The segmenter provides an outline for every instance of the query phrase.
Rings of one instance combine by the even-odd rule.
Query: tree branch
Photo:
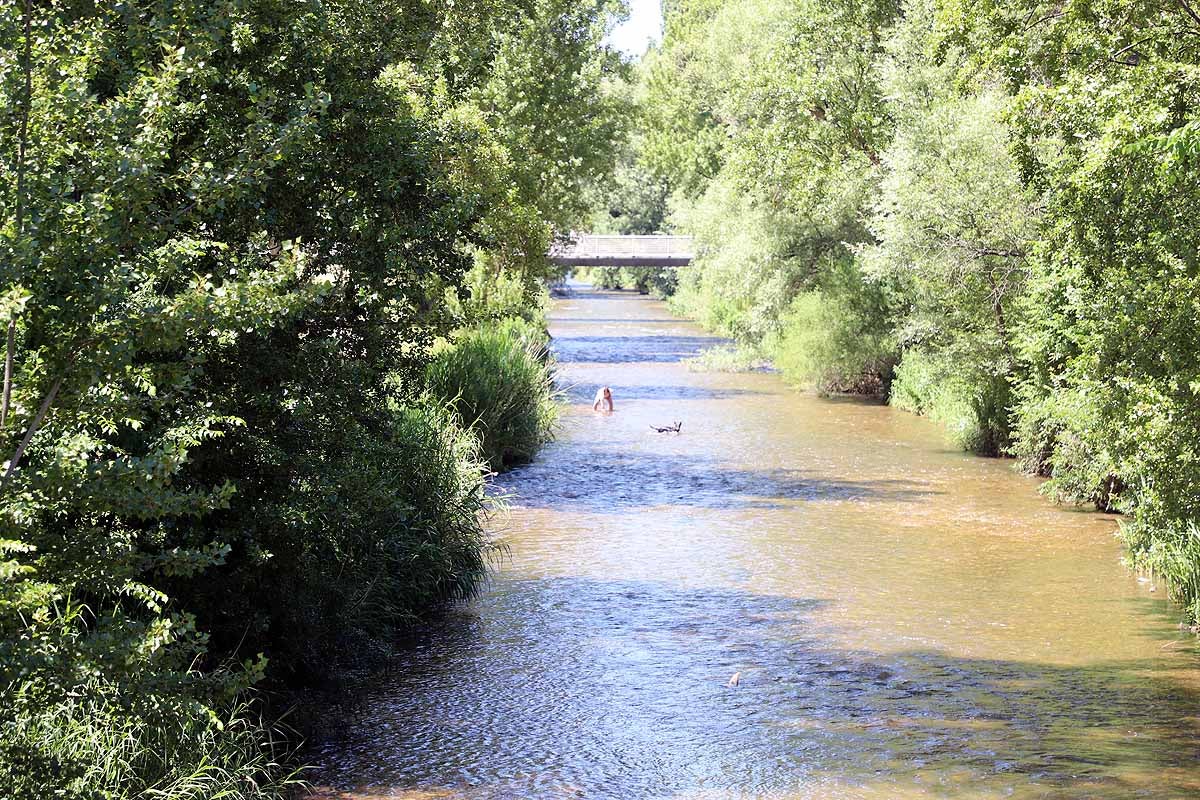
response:
[[[1023,30],[1028,30],[1050,20],[1064,16],[1066,12],[1056,11],[1048,14],[1032,22],[1027,22]]]
[[[10,479],[15,472],[26,449],[35,434],[40,428],[65,378],[61,376],[55,380],[44,399],[18,447],[9,463],[8,468],[4,476],[0,481],[0,496],[6,492]]]
[[[1178,0],[1178,4],[1187,14],[1194,21],[1200,26],[1200,16],[1192,8],[1186,0]]]

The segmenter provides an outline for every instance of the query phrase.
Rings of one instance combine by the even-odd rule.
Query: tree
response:
[[[0,567],[0,778],[17,793],[52,785],[70,797],[173,790],[202,774],[214,793],[255,780],[267,792],[281,776],[271,734],[235,706],[243,689],[263,676],[269,654],[274,677],[308,678],[386,650],[392,633],[435,605],[471,593],[485,567],[482,479],[475,442],[449,413],[424,397],[424,366],[432,340],[457,322],[443,301],[471,264],[471,249],[500,247],[488,220],[523,219],[539,231],[556,222],[577,162],[604,164],[594,153],[608,118],[583,145],[543,143],[534,112],[485,103],[493,76],[511,76],[551,30],[555,56],[579,71],[528,73],[525,87],[603,110],[595,40],[608,6],[482,3],[466,6],[352,0],[242,3],[235,0],[48,5],[8,1],[0,5],[0,143],[0,278],[11,365],[1,416]],[[516,174],[547,176],[535,187],[545,205],[511,188]],[[555,105],[559,126],[581,122]],[[456,27],[474,33],[452,42]]]

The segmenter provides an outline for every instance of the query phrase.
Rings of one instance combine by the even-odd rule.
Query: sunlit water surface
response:
[[[431,631],[392,669],[362,682],[330,708],[328,728],[310,752],[322,798],[893,798],[926,797],[1178,798],[1200,796],[1200,662],[1192,634],[1181,631],[1160,587],[1122,568],[1113,518],[1054,506],[1008,463],[955,453],[932,422],[879,405],[822,399],[793,392],[774,374],[691,373],[683,362],[715,341],[647,297],[580,288],[554,305],[551,329],[568,401],[560,436],[536,462],[500,479],[512,509],[496,523],[506,554],[484,596]],[[599,385],[613,386],[616,414],[593,414],[590,400]],[[679,436],[650,430],[682,421]]]

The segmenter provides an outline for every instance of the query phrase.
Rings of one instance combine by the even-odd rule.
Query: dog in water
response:
[[[607,386],[603,386],[597,392],[594,399],[593,406],[593,411],[602,411],[606,413],[611,413],[614,409],[613,399],[611,389]]]

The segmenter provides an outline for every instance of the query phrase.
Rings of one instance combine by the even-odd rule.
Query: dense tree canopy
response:
[[[241,717],[221,726],[235,696],[265,672],[306,680],[386,649],[389,633],[438,602],[469,594],[484,568],[482,477],[475,442],[452,412],[426,394],[424,364],[432,342],[462,320],[446,302],[476,261],[541,276],[550,233],[584,214],[577,188],[610,167],[626,101],[609,86],[622,66],[599,42],[616,8],[605,3],[219,0],[36,3],[8,0],[0,4],[0,271],[8,366],[0,403],[0,578],[0,782],[20,797],[51,787],[70,797],[244,793],[278,779],[266,732]]]

